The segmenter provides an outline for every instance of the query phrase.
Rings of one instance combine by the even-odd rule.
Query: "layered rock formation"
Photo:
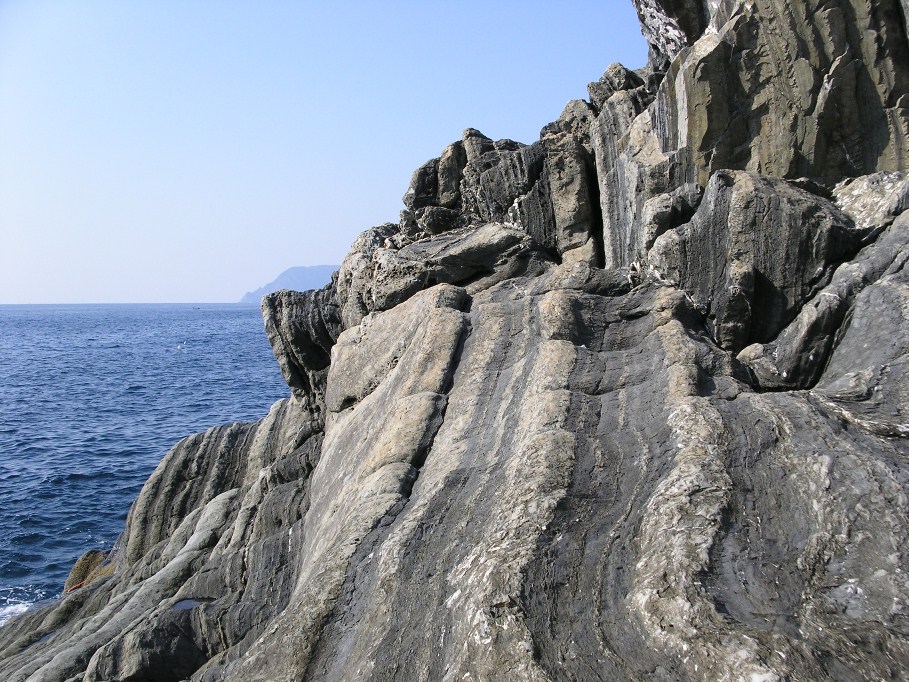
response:
[[[860,0],[784,3],[773,0],[634,0],[652,51],[649,65],[636,72],[615,64],[530,145],[488,139],[473,129],[415,172],[400,223],[381,225],[362,234],[330,285],[320,291],[270,294],[262,304],[267,332],[292,393],[259,422],[219,427],[180,442],[162,461],[131,510],[126,530],[112,555],[66,598],[0,628],[0,669],[9,680],[319,680],[364,679],[745,680],[904,679],[909,668],[909,382],[909,182],[906,171],[909,64],[905,2]]]

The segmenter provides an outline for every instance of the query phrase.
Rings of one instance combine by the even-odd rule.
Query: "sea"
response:
[[[33,606],[59,597],[71,566],[80,555],[90,549],[110,550],[123,530],[128,510],[145,482],[167,450],[181,438],[219,424],[261,419],[276,400],[289,395],[266,337],[260,312],[255,306],[203,305],[0,305],[0,624]]]

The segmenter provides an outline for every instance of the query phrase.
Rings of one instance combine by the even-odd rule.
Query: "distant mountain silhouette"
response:
[[[330,282],[332,274],[338,269],[339,265],[318,265],[316,266],[300,266],[290,268],[282,273],[273,281],[256,290],[246,293],[238,303],[245,305],[259,305],[263,296],[269,293],[283,289],[302,291],[321,288]]]

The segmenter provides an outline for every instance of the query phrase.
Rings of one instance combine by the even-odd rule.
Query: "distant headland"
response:
[[[284,289],[303,291],[321,288],[330,282],[332,274],[339,269],[339,265],[293,266],[283,272],[273,281],[253,291],[246,293],[238,303],[242,305],[259,305],[263,296]]]

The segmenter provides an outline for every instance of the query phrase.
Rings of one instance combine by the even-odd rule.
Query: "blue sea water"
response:
[[[229,305],[108,305],[16,306],[0,305],[0,624],[32,604],[58,596],[73,562],[89,548],[110,549],[123,529],[129,507],[162,456],[180,438],[218,424],[260,419],[274,401],[289,394],[267,341],[258,308]]]

